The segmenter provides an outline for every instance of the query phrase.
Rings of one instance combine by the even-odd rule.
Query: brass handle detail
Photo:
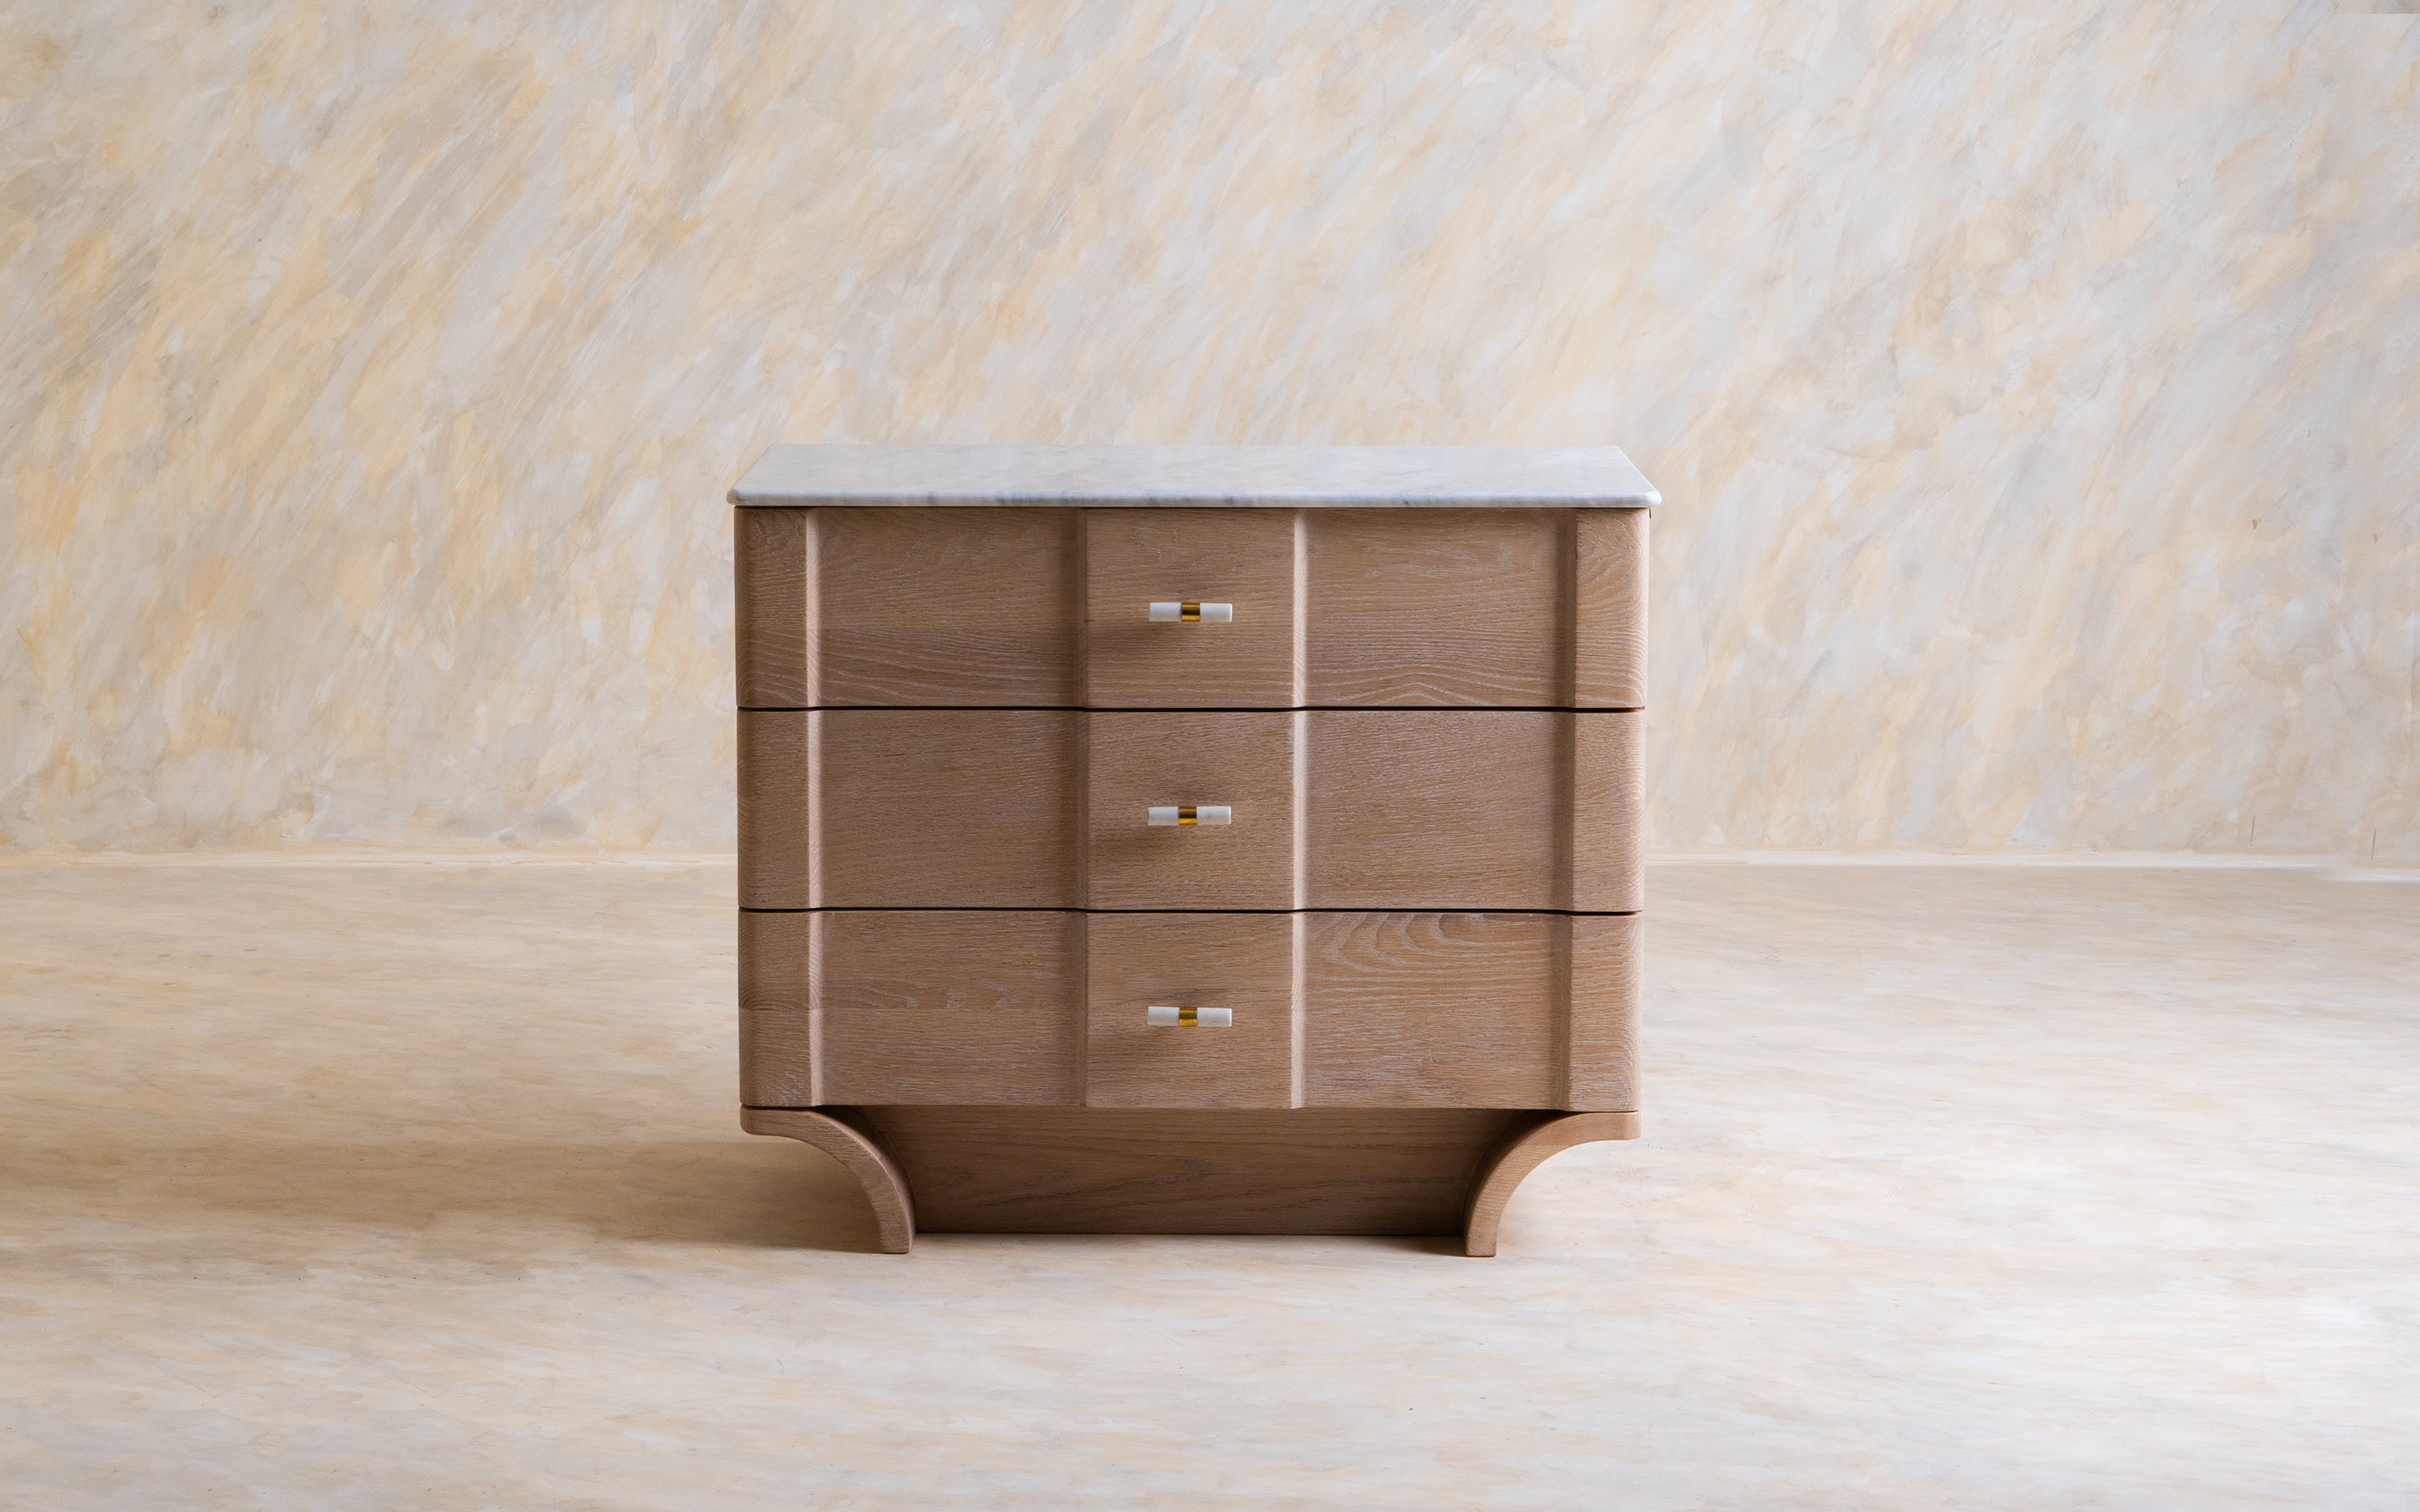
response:
[[[1228,1027],[1233,1026],[1233,1010],[1223,1008],[1200,1008],[1191,1005],[1163,1006],[1155,1005],[1146,1008],[1147,1024],[1154,1026],[1197,1026]]]
[[[1228,806],[1178,805],[1174,806],[1152,806],[1147,809],[1147,822],[1150,826],[1225,826],[1233,824],[1233,808]]]
[[[1229,602],[1154,601],[1149,604],[1148,618],[1151,623],[1195,623],[1222,624],[1233,623],[1234,607]]]

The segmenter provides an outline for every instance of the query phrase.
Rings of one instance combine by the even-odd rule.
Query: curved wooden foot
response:
[[[1498,1228],[1505,1207],[1522,1181],[1547,1158],[1583,1143],[1637,1138],[1640,1119],[1635,1111],[1545,1114],[1513,1126],[1485,1158],[1471,1191],[1466,1220],[1466,1254],[1474,1257],[1493,1257],[1497,1252]]]
[[[810,1110],[742,1108],[742,1128],[750,1134],[783,1136],[800,1140],[834,1157],[859,1183],[872,1206],[877,1227],[878,1248],[885,1254],[908,1254],[914,1234],[914,1214],[908,1185],[897,1166],[867,1132],[841,1117]]]

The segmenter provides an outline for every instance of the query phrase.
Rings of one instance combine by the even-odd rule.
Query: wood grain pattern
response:
[[[1286,915],[1099,914],[1088,919],[1086,949],[1088,1046],[1085,1103],[1095,1107],[1286,1107],[1292,1103],[1294,1041],[1294,924]],[[1235,1023],[1225,1028],[1149,1027],[1143,1011],[1153,1003],[1232,1009]]]
[[[1571,919],[1560,915],[1460,913],[1322,913],[1307,916],[1304,1100],[1310,1106],[1545,1108],[1564,1102],[1564,1025],[1569,981]]]
[[[815,904],[813,828],[814,715],[804,711],[740,712],[737,720],[737,806],[738,900],[742,908],[804,908]]]
[[[1295,519],[1284,510],[1083,510],[1087,583],[1085,670],[1087,705],[1098,708],[1286,708],[1297,702],[1295,668]],[[1151,624],[1146,609],[1154,600],[1222,601],[1234,606],[1233,624]]]
[[[834,508],[816,510],[816,675],[819,702],[832,706],[1072,706],[1078,702],[1079,512],[1070,509],[936,508],[932,509]]]
[[[1597,511],[1577,511],[1574,520],[1575,552],[1574,605],[1574,705],[1583,708],[1637,709],[1646,705],[1649,512],[1644,510]]]
[[[1496,1110],[1011,1109],[874,1106],[859,1110],[911,1183],[925,1231],[1334,1234],[1452,1234],[1464,1232],[1467,1198],[1483,1156],[1520,1114]]]
[[[1066,907],[1079,904],[1078,746],[1082,714],[1057,710],[828,710],[812,715],[817,729],[816,907]],[[743,732],[749,720],[798,717],[741,714]]]
[[[1506,910],[1571,908],[1568,725],[1572,715],[1504,711],[1312,711],[1308,715],[1306,906],[1321,909]]]
[[[1294,715],[1282,713],[1109,713],[1088,715],[1087,903],[1094,908],[1287,908],[1295,906]],[[1234,822],[1224,827],[1150,827],[1146,821],[1150,806],[1191,803],[1232,806]]]
[[[1576,916],[1570,919],[1570,1011],[1567,1052],[1568,1086],[1559,1105],[1575,1110],[1635,1112],[1639,1108],[1637,1053],[1639,1010],[1643,974],[1643,919],[1638,916]]]
[[[1559,707],[1571,703],[1570,511],[1371,510],[1314,513],[1308,517],[1307,689],[1311,705],[1497,706]]]
[[[735,511],[735,640],[737,702],[744,708],[804,708],[815,702],[809,655],[814,619],[814,511],[795,508],[764,508]]]
[[[741,912],[738,917],[739,1053],[742,1103],[760,1106],[810,1106],[822,1100],[814,1082],[815,1025],[812,970],[816,914]]]
[[[787,1137],[807,1143],[832,1156],[856,1180],[867,1196],[876,1220],[879,1251],[893,1254],[910,1253],[916,1225],[915,1208],[907,1178],[873,1135],[851,1117],[808,1111],[749,1108],[742,1111],[742,1129],[749,1134]]]
[[[1544,1159],[1583,1143],[1637,1138],[1639,1131],[1638,1115],[1626,1112],[1590,1112],[1529,1118],[1510,1128],[1487,1157],[1483,1169],[1471,1187],[1465,1223],[1465,1252],[1471,1257],[1493,1257],[1497,1251],[1498,1232],[1504,1210],[1518,1186]]]
[[[814,977],[820,1029],[819,1101],[826,1103],[1078,1104],[1082,1101],[1084,915],[1054,912],[844,911],[816,914]]]
[[[1592,712],[1566,716],[1574,746],[1570,857],[1572,907],[1594,911],[1635,912],[1644,907],[1644,714]]]

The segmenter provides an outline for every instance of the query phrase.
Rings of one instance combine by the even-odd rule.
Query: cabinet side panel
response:
[[[1575,585],[1575,705],[1582,708],[1642,709],[1646,702],[1649,514],[1643,509],[1577,511]]]
[[[1570,1109],[1591,1111],[1637,1111],[1638,1104],[1637,1055],[1644,921],[1637,916],[1581,916],[1571,919]]]
[[[737,817],[739,904],[744,908],[800,909],[815,905],[812,884],[813,841],[810,821],[812,755],[814,715],[804,711],[743,711],[739,714]]]
[[[811,659],[814,618],[814,511],[804,509],[744,508],[735,511],[735,640],[737,698],[740,706],[752,708],[805,708],[815,702]]]
[[[1643,907],[1644,782],[1643,778],[1643,714],[1636,712],[1586,712],[1572,715],[1575,752],[1571,824],[1572,908],[1590,911],[1634,912]]]

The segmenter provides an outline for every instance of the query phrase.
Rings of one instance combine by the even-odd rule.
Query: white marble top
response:
[[[769,448],[728,495],[738,505],[942,505],[1033,504],[1262,507],[1340,505],[1650,507],[1661,498],[1621,451],[1612,447],[865,445],[783,444]]]

